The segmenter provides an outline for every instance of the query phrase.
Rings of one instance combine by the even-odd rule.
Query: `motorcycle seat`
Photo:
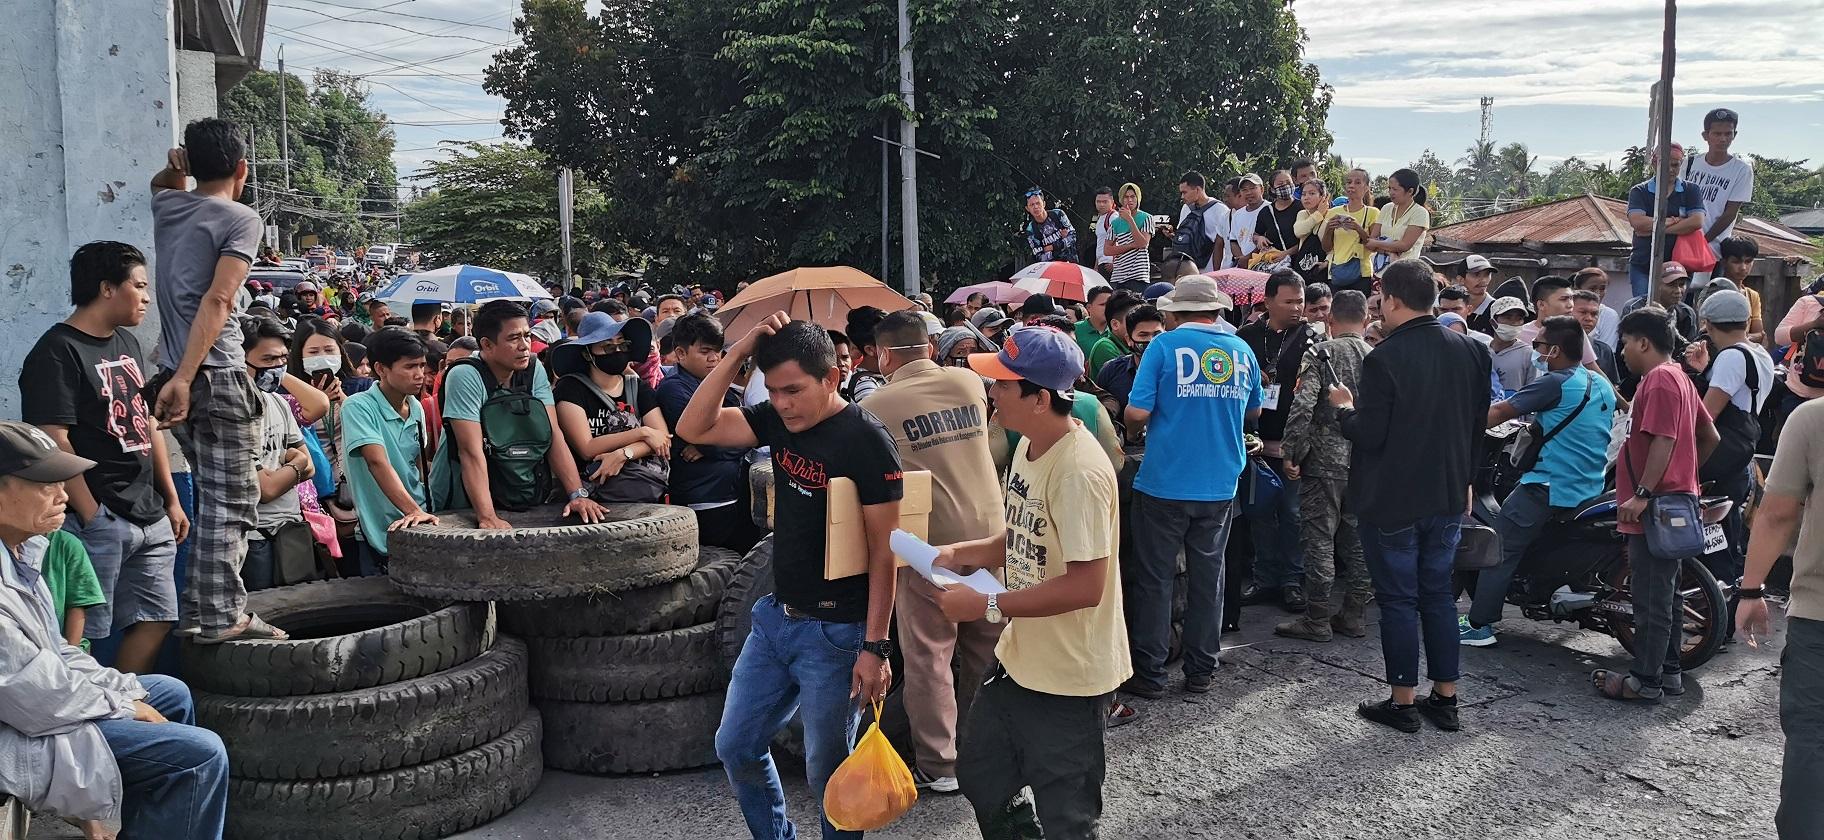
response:
[[[1552,517],[1553,521],[1562,523],[1585,520],[1613,514],[1618,505],[1614,491],[1610,491],[1573,507],[1564,509]]]

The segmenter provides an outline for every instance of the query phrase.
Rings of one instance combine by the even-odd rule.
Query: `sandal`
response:
[[[192,642],[199,645],[212,645],[235,641],[284,641],[289,639],[289,635],[283,631],[268,624],[252,612],[248,612],[240,622],[227,630],[216,634],[204,632],[193,637]]]
[[[1114,728],[1134,722],[1138,717],[1138,709],[1121,702],[1117,701],[1110,705],[1107,722],[1107,728]]]
[[[1634,675],[1623,672],[1616,672],[1598,668],[1591,675],[1593,686],[1599,693],[1608,698],[1620,701],[1650,705],[1656,705],[1661,701],[1659,696],[1646,696],[1641,693],[1644,687]]]

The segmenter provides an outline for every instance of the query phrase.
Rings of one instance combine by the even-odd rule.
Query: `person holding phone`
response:
[[[329,398],[329,409],[313,426],[339,484],[343,474],[343,461],[339,448],[341,413],[348,392],[345,381],[354,377],[353,368],[341,336],[327,321],[312,319],[301,322],[292,337],[286,371],[311,385]]]

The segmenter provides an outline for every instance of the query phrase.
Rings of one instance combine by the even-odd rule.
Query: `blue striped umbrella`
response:
[[[498,299],[522,300],[547,299],[552,296],[530,275],[467,265],[454,265],[415,274],[402,275],[375,293],[378,299],[401,304],[429,303],[476,304]]]

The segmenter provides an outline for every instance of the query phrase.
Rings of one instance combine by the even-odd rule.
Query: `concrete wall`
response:
[[[69,312],[67,262],[75,246],[99,239],[125,240],[153,257],[148,180],[163,165],[166,150],[176,144],[182,123],[215,113],[213,63],[186,65],[211,70],[185,82],[207,80],[207,92],[184,98],[201,112],[179,110],[177,52],[173,47],[173,20],[169,0],[0,0],[0,14],[8,23],[8,46],[0,61],[0,161],[0,179],[10,193],[0,204],[0,337],[0,418],[19,417],[17,382],[23,358],[40,333]],[[149,350],[158,329],[151,319],[137,331]]]

